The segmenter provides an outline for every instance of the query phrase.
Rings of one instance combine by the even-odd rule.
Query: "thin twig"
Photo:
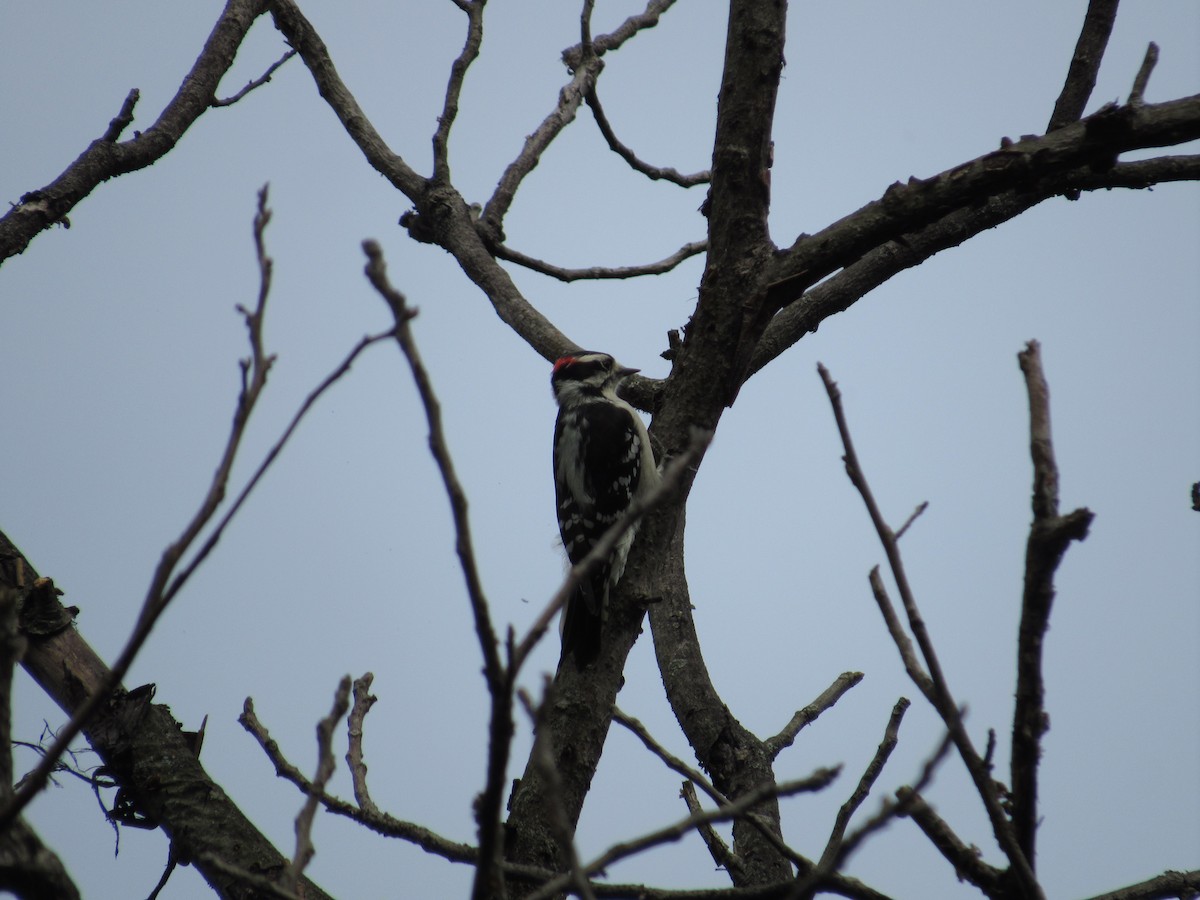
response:
[[[912,524],[925,512],[929,505],[929,501],[922,501],[908,518],[896,532],[895,537],[897,541],[900,540]]]
[[[697,826],[697,830],[715,864],[728,872],[737,880],[737,876],[744,871],[745,865],[741,858],[733,852],[711,823],[705,823]],[[703,811],[693,781],[689,780],[681,783],[680,795],[691,814],[696,815]]]
[[[604,111],[595,84],[585,98],[592,112],[599,130],[613,152],[625,160],[630,167],[653,180],[664,180],[686,188],[709,183],[711,179],[711,169],[687,175],[681,174],[676,168],[653,166],[640,159],[629,147],[619,140]]]
[[[642,741],[643,745],[674,771],[688,779],[692,783],[699,786],[719,806],[726,806],[732,801],[721,792],[701,773],[670,753],[652,737],[644,725],[638,720],[625,714],[618,708],[614,707],[613,720],[624,726]],[[788,858],[803,870],[811,867],[812,863],[786,844],[771,823],[759,813],[750,812],[743,817],[779,852]],[[698,811],[689,803],[689,810]]]
[[[339,683],[330,713],[318,723],[316,730],[317,736],[318,758],[316,771],[311,782],[314,792],[323,794],[335,768],[335,763],[332,744],[335,729],[350,706],[351,678],[345,675]],[[295,820],[296,848],[291,864],[284,876],[286,887],[293,892],[298,892],[300,878],[315,853],[311,832],[319,801],[317,797],[309,794]]]
[[[478,56],[483,37],[482,16],[486,0],[477,0],[477,2],[456,4],[468,15],[467,34],[463,48],[452,64],[443,107],[433,139],[434,176],[446,182],[450,181],[449,154],[449,134],[458,114],[460,97],[467,70]]]
[[[1052,131],[1079,120],[1091,95],[1115,20],[1119,0],[1091,0],[1089,4],[1064,85],[1056,102],[1047,130]]]
[[[788,723],[779,733],[765,740],[764,745],[771,759],[775,759],[783,750],[792,745],[801,730],[816,720],[821,714],[835,705],[843,695],[862,681],[864,677],[864,673],[851,671],[843,673],[811,703],[796,712]]]
[[[346,760],[351,776],[356,801],[361,809],[370,814],[379,814],[379,809],[370,797],[367,784],[367,768],[362,747],[365,716],[378,699],[369,692],[373,679],[373,673],[368,672],[353,682],[353,703],[347,720],[348,744]]]
[[[795,887],[788,895],[788,900],[812,897],[819,886],[836,873],[869,836],[879,831],[895,818],[903,815],[906,808],[903,802],[884,799],[876,813],[846,837],[839,835],[836,827],[819,865],[797,880]],[[885,733],[885,738],[863,777],[873,781],[879,772],[871,773],[877,764],[881,768],[894,748],[898,729],[903,713],[899,702],[894,709]],[[951,734],[947,733],[937,748],[925,761],[913,788],[920,791],[931,781],[936,770],[944,760],[952,744]]]
[[[1141,105],[1144,101],[1144,96],[1149,79],[1158,60],[1159,48],[1155,42],[1150,42],[1142,63],[1136,75],[1128,101],[1130,105]]]
[[[612,720],[624,727],[640,740],[647,749],[661,760],[669,768],[700,787],[711,800],[720,805],[726,805],[731,801],[713,785],[707,777],[672,754],[654,739],[642,722],[614,706]]]
[[[262,76],[249,82],[241,89],[229,98],[221,99],[214,98],[210,105],[215,108],[230,106],[236,103],[252,91],[270,82],[273,75],[280,67],[297,54],[296,49],[289,49],[278,60],[268,67]]]
[[[502,235],[503,221],[512,204],[519,186],[538,164],[544,152],[565,127],[572,122],[601,65],[596,56],[585,58],[573,73],[570,81],[560,89],[557,105],[534,131],[526,137],[522,150],[503,172],[495,190],[485,205],[480,217],[481,224],[493,235]]]
[[[121,134],[134,120],[133,111],[140,97],[139,89],[134,88],[127,95],[117,116],[110,121],[108,128],[100,140],[107,143],[115,143],[119,138]]]
[[[317,797],[327,811],[359,823],[380,835],[408,841],[431,853],[451,861],[472,864],[478,862],[478,850],[472,846],[448,840],[422,826],[393,817],[385,813],[370,813],[355,804],[322,791],[318,791],[302,772],[284,756],[282,750],[256,715],[252,698],[246,698],[243,709],[238,721],[260,746],[275,769],[276,775],[294,785],[304,794]]]
[[[475,808],[479,829],[479,854],[472,896],[478,900],[502,890],[503,843],[500,835],[503,792],[514,727],[512,713],[515,678],[518,667],[511,659],[507,668],[501,660],[498,643],[474,553],[465,492],[457,477],[441,423],[441,409],[415,343],[409,322],[417,315],[404,296],[389,281],[381,247],[375,240],[363,241],[363,248],[368,260],[365,270],[368,280],[389,306],[395,322],[393,334],[409,366],[425,412],[429,431],[429,446],[442,479],[453,517],[460,568],[464,577],[477,635],[484,661],[484,672],[490,696],[489,736],[486,784]]]
[[[899,652],[907,673],[921,692],[932,705],[936,705],[936,695],[932,681],[922,665],[910,639],[904,629],[883,583],[879,568],[875,565],[869,573],[869,583],[886,626]]]
[[[688,259],[706,251],[709,243],[705,240],[687,243],[668,256],[658,261],[644,264],[616,267],[595,266],[582,268],[566,268],[527,255],[502,244],[495,245],[491,250],[497,258],[568,283],[579,280],[615,280],[662,274],[671,271]]]
[[[981,859],[978,849],[963,842],[943,819],[932,809],[913,787],[902,787],[895,792],[903,808],[901,815],[912,819],[934,846],[954,868],[957,877],[966,880],[980,889],[987,897],[998,897],[1001,893],[1005,874],[1003,870],[988,864]]]
[[[847,827],[854,814],[866,799],[898,742],[899,726],[911,702],[906,698],[901,697],[894,707],[885,730],[884,738],[851,795],[839,809],[832,832],[818,864],[824,871],[834,871],[835,861],[840,857]]]
[[[1044,896],[1030,863],[1017,840],[1013,825],[1000,805],[990,774],[972,743],[963,724],[961,711],[954,700],[909,583],[895,535],[880,512],[855,453],[842,406],[840,391],[824,366],[818,363],[818,370],[828,394],[845,451],[844,460],[847,474],[862,498],[885,552],[905,609],[909,625],[928,670],[929,686],[913,678],[930,701],[941,717],[973,781],[986,810],[997,842],[1008,859],[1024,896],[1033,900]]]

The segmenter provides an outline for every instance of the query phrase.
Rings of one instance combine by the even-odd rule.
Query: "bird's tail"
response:
[[[562,648],[559,667],[569,658],[580,671],[595,661],[599,654],[601,645],[602,610],[606,585],[602,579],[598,585],[595,580],[585,579],[568,601],[563,614],[562,633]]]

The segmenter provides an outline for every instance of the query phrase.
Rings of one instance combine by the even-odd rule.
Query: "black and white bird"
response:
[[[660,481],[645,424],[635,410],[615,393],[623,380],[640,370],[620,366],[610,354],[582,352],[557,359],[550,379],[559,410],[554,431],[553,463],[559,530],[567,556],[573,565],[583,560],[608,529],[619,520],[634,501],[647,495]],[[610,588],[621,579],[636,528],[626,532],[605,561],[591,570],[565,606],[562,623],[562,659],[572,658],[579,669],[589,664],[597,657]]]

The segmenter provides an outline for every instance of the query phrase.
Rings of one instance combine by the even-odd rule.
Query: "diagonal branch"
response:
[[[1049,726],[1045,710],[1042,665],[1043,645],[1055,592],[1053,578],[1070,542],[1086,538],[1093,515],[1086,508],[1059,516],[1058,473],[1051,437],[1049,390],[1041,363],[1040,344],[1034,340],[1017,356],[1026,381],[1030,410],[1030,443],[1034,472],[1032,507],[1034,518],[1027,543],[1024,588],[1018,643],[1016,700],[1014,713],[1011,766],[1013,804],[1012,819],[1017,839],[1029,863],[1034,864],[1038,815],[1038,767],[1041,756],[1041,738]]]
[[[942,818],[930,807],[917,790],[911,787],[901,787],[896,793],[898,801],[903,807],[900,815],[911,818],[934,846],[953,867],[957,876],[976,886],[989,898],[1003,898],[1004,871],[988,864],[981,859],[977,848],[965,844]]]
[[[274,358],[264,353],[262,327],[271,280],[272,262],[265,252],[264,233],[270,218],[265,187],[259,193],[257,213],[254,222],[254,236],[260,273],[257,303],[252,311],[239,307],[247,327],[250,357],[240,361],[242,386],[235,405],[232,428],[213,477],[198,508],[177,539],[165,549],[153,574],[132,632],[99,688],[73,710],[71,719],[58,733],[53,744],[19,790],[0,808],[0,830],[7,826],[45,785],[58,760],[70,744],[119,686],[163,612],[218,541],[223,529],[257,480],[256,475],[197,552],[189,565],[177,572],[180,562],[215,516],[224,499],[229,478],[254,408],[263,391]]]
[[[407,197],[414,200],[420,196],[426,181],[388,146],[359,105],[351,92],[341,79],[333,63],[326,46],[312,25],[292,0],[266,0],[276,26],[300,56],[310,72],[320,93],[366,158],[369,164]]]
[[[978,204],[957,209],[937,221],[883,243],[805,293],[776,316],[766,330],[752,357],[750,374],[756,373],[809,333],[815,333],[822,322],[843,311],[895,275],[1004,222],[1013,219],[1044,200],[1067,193],[1114,188],[1146,189],[1157,183],[1200,180],[1200,155],[1179,155],[1119,164],[1101,173],[1085,166],[1042,181],[1033,191],[1029,186],[1013,187]]]
[[[249,82],[233,95],[227,98],[212,100],[211,107],[219,108],[233,105],[258,88],[270,82],[274,73],[298,52],[294,49],[289,49],[278,60],[268,67],[262,76]]]
[[[1090,898],[1088,900],[1171,900],[1171,898],[1190,898],[1200,894],[1200,869],[1190,871],[1168,871],[1156,877],[1140,883]]]
[[[25,194],[19,203],[0,219],[0,263],[9,257],[22,253],[37,234],[64,220],[70,211],[104,181],[151,165],[171,150],[187,130],[211,105],[220,81],[232,64],[236,53],[254,21],[263,11],[265,0],[228,0],[200,54],[175,95],[152,126],[123,143],[117,143],[120,132],[132,122],[132,110],[138,96],[136,90],[127,97],[119,114],[100,139],[96,140],[49,185]]]
[[[792,745],[800,731],[813,722],[824,712],[836,704],[844,694],[861,682],[864,677],[862,672],[844,672],[811,703],[796,712],[786,726],[777,734],[765,740],[764,745],[772,758],[776,758],[783,750]]]
[[[1082,116],[1095,85],[1098,73],[1116,17],[1119,0],[1090,0],[1064,85],[1056,102],[1047,130],[1052,131],[1079,120]]]
[[[1200,94],[1159,104],[1108,105],[1084,119],[1042,136],[1027,136],[1016,142],[1004,139],[1001,148],[926,179],[910,178],[906,184],[895,183],[880,197],[811,236],[802,236],[788,249],[774,256],[769,272],[770,290],[779,306],[787,305],[828,275],[855,262],[888,242],[925,228],[958,211],[967,210],[1010,192],[1022,191],[1031,196],[1029,205],[1054,194],[1074,195],[1078,190],[1104,186],[1104,173],[1116,167],[1119,154],[1133,150],[1182,144],[1200,137]],[[978,228],[959,239],[958,243],[982,229]]]
[[[585,95],[590,89],[601,66],[598,57],[589,56],[573,71],[571,80],[560,90],[557,105],[534,131],[526,137],[523,147],[516,159],[506,167],[491,197],[484,206],[480,219],[481,226],[489,233],[498,237],[503,235],[503,221],[513,203],[516,192],[526,176],[532,172],[551,143],[574,119]]]

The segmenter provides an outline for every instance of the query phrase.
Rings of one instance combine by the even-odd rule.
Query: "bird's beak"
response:
[[[641,369],[625,367],[621,367],[617,370],[617,374],[623,379],[640,372]]]

